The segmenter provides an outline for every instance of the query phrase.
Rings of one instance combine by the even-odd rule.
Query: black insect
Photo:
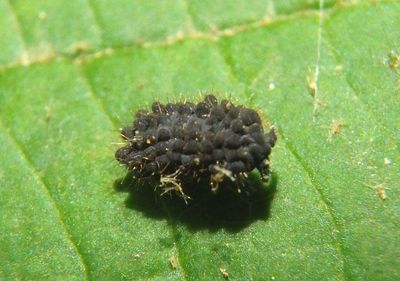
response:
[[[235,106],[230,100],[222,100],[219,104],[216,96],[208,95],[200,102],[196,104],[188,102],[162,104],[154,101],[151,111],[143,110],[138,111],[133,126],[122,128],[121,135],[126,141],[126,145],[116,151],[115,157],[120,163],[126,165],[136,178],[156,177],[166,192],[173,190],[178,191],[186,201],[184,189],[192,187],[184,184],[190,180],[197,179],[207,179],[212,190],[216,191],[220,182],[227,178],[236,183],[235,187],[240,191],[244,181],[253,169],[258,169],[263,180],[267,180],[269,176],[269,156],[277,138],[273,128],[265,135],[262,122],[256,111],[242,106]]]

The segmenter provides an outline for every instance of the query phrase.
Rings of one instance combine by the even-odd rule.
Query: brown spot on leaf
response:
[[[333,119],[329,129],[328,136],[328,141],[331,142],[334,135],[337,135],[341,133],[342,128],[344,125],[343,121],[339,119]]]
[[[173,268],[171,269],[176,269],[178,267],[178,263],[175,257],[171,255],[171,256],[168,257],[168,262],[169,260],[170,266]]]
[[[225,279],[228,279],[229,277],[229,273],[228,273],[226,268],[219,268],[220,271],[222,275]]]

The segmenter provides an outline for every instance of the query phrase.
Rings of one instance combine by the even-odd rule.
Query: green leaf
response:
[[[400,65],[399,25],[400,1],[331,1],[303,0],[279,1],[130,1],[81,0],[61,1],[2,0],[0,6],[0,175],[0,280],[223,280],[223,271],[233,280],[398,280],[400,276],[400,198]],[[278,143],[272,154],[273,182],[268,186],[261,186],[258,198],[231,205],[233,199],[205,197],[202,202],[191,202],[188,207],[180,200],[155,197],[151,183],[131,188],[131,193],[120,191],[127,187],[126,171],[115,162],[113,154],[120,142],[118,128],[130,123],[134,112],[156,100],[164,101],[198,97],[200,92],[214,92],[220,97],[230,96],[240,103],[256,108],[279,130]],[[201,212],[206,205],[215,218]]]

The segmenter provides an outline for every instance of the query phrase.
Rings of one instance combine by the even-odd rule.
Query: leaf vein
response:
[[[192,30],[189,33],[169,35],[160,40],[141,42],[133,42],[123,45],[113,46],[93,51],[88,51],[78,59],[82,61],[98,59],[118,51],[126,51],[135,48],[147,48],[170,47],[183,41],[192,40],[202,40],[209,41],[213,43],[224,37],[231,37],[246,31],[268,26],[277,22],[294,20],[301,17],[310,16],[318,16],[320,12],[313,9],[305,9],[289,14],[284,14],[265,19],[265,18],[249,23],[234,25],[221,30],[214,30],[206,32],[200,32]],[[34,63],[42,63],[56,60],[62,58],[72,59],[61,52],[50,57],[40,54],[35,57],[31,57],[26,61],[28,53],[25,53],[26,58],[22,60],[22,64],[20,61],[12,61],[8,63],[0,65],[0,71],[28,65]],[[350,8],[359,5],[364,5],[384,3],[394,3],[398,0],[382,0],[378,1],[374,0],[367,0],[363,2],[342,3],[325,9],[325,13],[329,14],[336,11]],[[100,27],[98,18],[93,11],[99,29],[102,30]],[[88,5],[93,8],[91,9],[94,11],[93,6]]]
[[[35,179],[42,188],[44,194],[45,194],[55,211],[61,226],[65,234],[67,240],[70,244],[73,250],[77,256],[80,264],[81,264],[84,275],[84,280],[89,280],[88,273],[88,268],[84,258],[79,249],[77,245],[67,227],[64,220],[59,207],[52,195],[48,186],[42,177],[39,173],[34,163],[30,159],[25,151],[23,146],[9,131],[5,129],[2,120],[0,120],[0,127],[10,141],[16,148],[22,159],[25,163],[28,168],[32,173]]]
[[[101,113],[107,118],[109,123],[110,123],[111,127],[118,129],[118,126],[111,116],[105,109],[104,105],[101,98],[97,95],[96,95],[92,82],[88,78],[85,73],[80,67],[78,70],[80,76],[86,85],[89,89],[90,95],[93,101]],[[175,232],[176,232],[175,226],[171,220],[171,217],[170,219],[170,223],[168,223],[170,229],[169,233],[173,241],[177,251],[178,255],[178,263],[180,264],[179,268],[181,269],[184,280],[188,280],[186,271],[185,270],[182,264],[182,260]],[[166,210],[170,218],[170,215],[167,207],[166,207],[163,202],[163,206]]]
[[[268,18],[269,17],[274,18],[276,16],[275,5],[274,0],[268,0],[267,3],[267,8],[266,15],[264,15]]]
[[[220,30],[214,30],[207,32],[202,32],[191,30],[187,33],[170,35],[160,40],[141,42],[133,42],[128,44],[105,48],[94,51],[88,51],[75,60],[79,62],[83,62],[95,60],[104,57],[109,56],[114,53],[119,51],[124,52],[136,48],[144,48],[146,49],[151,48],[170,47],[181,42],[191,40],[199,40],[208,41],[214,43],[220,39],[226,37],[231,37],[246,31],[264,27],[280,21],[285,21],[294,20],[301,17],[310,16],[315,16],[318,14],[313,10],[301,10],[303,11],[288,15],[280,15],[270,19],[262,19],[249,23],[236,25]],[[62,58],[72,60],[70,56],[58,52],[56,55],[49,57],[39,55],[30,59],[28,64],[42,63],[56,60]],[[11,62],[11,63],[0,65],[0,71],[27,65],[19,62]]]
[[[101,27],[99,17],[93,4],[91,0],[86,0],[87,5],[89,9],[89,12],[92,14],[96,29],[98,37],[99,37],[100,45],[101,47],[104,42],[103,34],[103,30]]]
[[[189,30],[195,30],[194,19],[194,18],[190,9],[190,4],[186,1],[188,0],[181,0],[182,5],[188,17],[188,20]]]
[[[296,159],[298,161],[309,178],[313,187],[317,192],[323,204],[325,205],[328,216],[331,220],[333,224],[334,230],[340,236],[340,226],[330,207],[328,202],[325,196],[319,187],[320,186],[319,182],[315,178],[315,176],[311,169],[303,162],[300,156],[297,152],[294,147],[289,144],[285,137],[282,128],[279,129],[280,134],[285,141],[285,145],[291,153]],[[335,242],[334,246],[339,256],[341,268],[342,280],[346,280],[345,272],[344,267],[344,256],[342,246],[338,239],[335,235],[332,234],[333,238]],[[225,59],[225,64],[232,70],[231,64]],[[235,75],[233,71],[230,71],[230,76],[234,76],[237,81],[239,81]],[[252,103],[252,98],[250,98],[250,102]]]
[[[320,72],[319,67],[321,55],[322,32],[323,28],[323,24],[324,0],[319,0],[319,14],[318,19],[317,40],[316,61],[316,63],[314,73],[314,80],[313,82],[315,83],[314,88],[315,86],[314,93],[314,100],[313,109],[314,117],[316,116],[319,105],[319,96],[318,98],[319,90],[319,76]]]
[[[301,156],[297,151],[294,145],[292,145],[290,141],[286,138],[282,128],[279,128],[279,132],[281,136],[288,151],[294,156],[301,166],[306,173],[310,181],[312,186],[318,194],[321,201],[324,205],[327,213],[329,217],[333,224],[335,235],[332,234],[333,238],[335,242],[334,245],[339,256],[340,262],[340,268],[341,268],[340,272],[342,275],[342,280],[346,280],[345,262],[344,255],[343,247],[340,241],[341,232],[341,228],[340,224],[335,216],[333,211],[328,201],[320,187],[321,185],[317,179],[312,169],[303,161]]]
[[[349,87],[354,95],[357,99],[364,107],[366,112],[368,112],[371,117],[375,119],[373,123],[378,123],[382,124],[386,123],[379,118],[379,114],[369,105],[362,99],[359,93],[353,84],[350,80],[347,69],[343,75],[344,78],[346,83]],[[326,32],[327,36],[323,37],[327,40],[325,42],[332,51],[334,56],[334,58],[338,63],[342,63],[342,59],[341,61],[339,54],[333,46],[332,41],[330,37],[330,33]],[[398,144],[398,138],[396,135],[396,133],[390,130],[385,126],[380,124],[379,129],[384,131],[395,141],[396,147],[400,146]]]
[[[179,268],[182,273],[183,278],[184,280],[188,280],[187,273],[184,266],[183,262],[180,248],[178,240],[176,236],[176,226],[174,221],[173,220],[169,210],[167,206],[164,201],[163,199],[162,201],[162,205],[164,209],[168,214],[168,218],[169,222],[168,224],[170,236],[171,236],[174,242],[175,248],[177,252],[177,260],[179,265],[178,269]]]
[[[5,3],[12,15],[15,23],[16,33],[19,42],[21,46],[22,52],[19,63],[20,63],[24,66],[30,63],[29,54],[28,55],[27,45],[23,36],[22,29],[22,25],[18,15],[13,5],[12,5],[10,0],[6,0]]]
[[[119,128],[111,116],[107,111],[105,108],[101,98],[99,98],[96,94],[92,83],[83,70],[82,67],[77,66],[77,71],[84,84],[88,87],[90,97],[95,105],[98,109],[106,118],[109,123],[110,123],[111,127],[113,127],[117,129],[119,129]]]

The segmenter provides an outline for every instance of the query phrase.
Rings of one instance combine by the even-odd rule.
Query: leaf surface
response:
[[[230,280],[399,280],[400,160],[400,69],[398,63],[400,52],[398,33],[400,6],[399,1],[218,1],[132,1],[75,0],[64,2],[15,0],[0,2],[0,114],[0,229],[0,280],[41,280],[45,279],[90,280],[223,280],[223,272],[228,272]],[[124,169],[118,166],[113,155],[120,142],[118,129],[132,122],[133,113],[157,100],[198,99],[199,92],[215,93],[220,97],[230,96],[240,103],[256,108],[279,131],[278,142],[272,153],[273,183],[263,187],[257,202],[240,202],[240,208],[227,204],[214,206],[222,218],[209,217],[202,209],[208,202],[195,202],[189,206],[168,197],[156,198],[152,191],[154,186],[137,184],[130,193],[120,192],[126,182]],[[240,227],[225,218],[240,217]]]

